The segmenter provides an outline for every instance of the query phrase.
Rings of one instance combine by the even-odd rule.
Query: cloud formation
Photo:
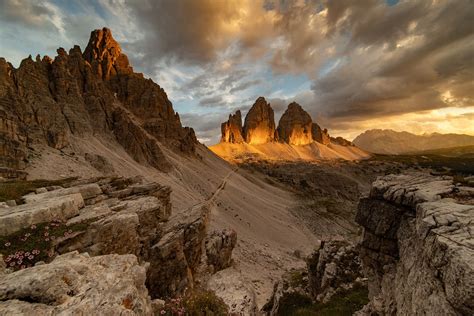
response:
[[[471,0],[402,0],[395,4],[382,0],[294,0],[229,0],[225,1],[199,0],[168,1],[164,0],[80,0],[73,2],[21,2],[17,0],[0,1],[1,32],[1,55],[18,55],[29,41],[33,45],[49,45],[60,36],[62,43],[85,43],[91,29],[109,25],[135,67],[150,76],[165,89],[186,123],[195,127],[198,135],[211,140],[211,133],[219,130],[218,120],[239,108],[245,110],[262,94],[274,105],[277,118],[289,102],[296,100],[321,124],[348,135],[369,127],[382,117],[396,127],[403,127],[400,120],[419,120],[425,117],[427,124],[405,124],[414,131],[425,127],[429,131],[439,128],[472,131],[465,122],[471,120],[474,100],[474,7]],[[32,34],[23,44],[16,44],[11,34],[21,32]],[[452,111],[443,117],[452,122],[451,127],[442,124],[436,111]],[[38,33],[49,39],[38,44]]]

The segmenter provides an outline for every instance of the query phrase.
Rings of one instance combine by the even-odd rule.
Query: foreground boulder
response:
[[[73,252],[59,256],[49,264],[44,264],[12,273],[4,274],[0,279],[0,315],[99,315],[152,315],[152,301],[145,286],[146,270],[146,265],[140,265],[135,255],[111,255],[91,257],[87,254]]]
[[[381,314],[386,315],[472,315],[474,311],[474,243],[471,232],[474,228],[474,191],[470,188],[454,186],[450,177],[435,177],[419,173],[404,175],[392,175],[383,177],[374,182],[368,198],[360,199],[356,220],[364,229],[363,239],[360,244],[360,254],[365,274],[368,278],[370,303],[358,314],[363,315]]]
[[[5,262],[13,269],[22,269],[32,266],[39,260],[50,261],[54,256],[74,251],[85,252],[92,256],[98,256],[110,254],[134,254],[141,263],[150,262],[147,272],[146,284],[153,298],[178,296],[194,286],[200,265],[209,264],[212,272],[229,267],[231,260],[231,254],[236,242],[236,234],[232,231],[216,232],[207,237],[211,202],[205,202],[198,204],[171,217],[170,188],[153,182],[143,183],[141,177],[129,178],[112,177],[95,179],[74,180],[65,187],[54,186],[36,189],[37,193],[32,193],[23,197],[24,205],[0,207],[0,236],[6,241],[0,245],[0,251],[4,256]]]

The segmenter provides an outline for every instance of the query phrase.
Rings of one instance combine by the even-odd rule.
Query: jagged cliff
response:
[[[294,145],[305,145],[310,143],[313,141],[312,130],[312,120],[309,114],[297,103],[293,102],[288,107],[280,119],[277,130],[278,138],[282,141]]]
[[[262,144],[274,141],[275,139],[275,130],[274,113],[269,103],[266,102],[265,98],[259,97],[249,111],[245,118],[245,122],[243,128],[243,136],[246,143],[251,144]]]
[[[313,122],[311,117],[297,102],[292,102],[279,120],[278,126],[275,130],[274,113],[270,105],[263,97],[259,97],[246,115],[243,127],[240,109],[234,115],[230,115],[228,121],[221,124],[221,142],[208,148],[221,157],[230,161],[238,161],[250,159],[277,160],[302,160],[337,159],[352,160],[365,158],[369,155],[355,146],[350,142],[341,137],[330,137],[327,129],[322,129],[318,124]]]
[[[364,273],[368,278],[370,303],[358,314],[368,315],[472,315],[474,311],[474,247],[472,241],[472,231],[474,227],[474,188],[454,185],[451,177],[436,177],[418,173],[403,175],[391,175],[380,178],[374,182],[369,197],[360,200],[356,221],[365,228],[359,248],[359,254],[363,264]]]
[[[114,39],[109,28],[92,31],[89,42],[83,54],[79,46],[74,46],[68,53],[62,47],[57,50],[58,55],[52,60],[48,56],[24,59],[17,70],[3,58],[0,58],[0,126],[0,166],[18,169],[24,168],[28,162],[29,149],[36,144],[45,144],[56,149],[62,149],[70,145],[72,136],[98,135],[115,138],[136,161],[148,164],[164,171],[169,170],[170,166],[161,148],[163,145],[184,153],[193,153],[197,142],[193,129],[182,127],[179,116],[174,110],[163,89],[149,79],[144,78],[142,74],[134,72],[126,55],[122,53],[120,46]]]

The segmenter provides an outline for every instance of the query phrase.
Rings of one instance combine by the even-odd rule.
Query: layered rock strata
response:
[[[162,88],[139,73],[135,73],[129,63],[127,56],[122,53],[120,46],[114,39],[109,28],[92,31],[89,42],[84,52],[77,45],[68,52],[62,48],[57,49],[58,55],[53,59],[46,56],[24,59],[17,70],[2,57],[0,61],[0,167],[23,169],[28,162],[28,150],[36,144],[44,144],[56,149],[61,149],[71,144],[71,136],[83,137],[89,135],[108,137],[114,137],[135,160],[151,165],[166,172],[170,166],[160,146],[164,145],[181,152],[192,153],[197,142],[192,129],[182,127],[179,116],[173,109],[171,104]]]
[[[370,302],[359,314],[364,315],[380,314],[385,315],[472,315],[474,310],[474,240],[471,233],[474,228],[474,192],[471,188],[455,186],[450,177],[436,177],[418,173],[405,175],[391,175],[380,178],[374,182],[368,198],[360,199],[356,220],[364,229],[363,239],[360,245],[360,254],[365,274],[368,278]]]
[[[229,231],[217,232],[207,236],[210,208],[207,203],[199,204],[187,210],[180,212],[171,218],[170,188],[156,183],[143,183],[141,178],[114,178],[75,180],[64,187],[55,186],[37,189],[37,192],[23,196],[24,205],[0,207],[0,236],[6,237],[37,224],[55,222],[60,222],[71,228],[69,233],[55,239],[48,251],[53,255],[61,254],[73,251],[86,252],[93,257],[109,254],[132,254],[138,257],[139,263],[150,262],[146,274],[146,284],[152,297],[172,297],[183,294],[186,289],[194,286],[200,265],[210,263],[213,271],[227,267],[231,261],[231,254],[236,241],[235,232]],[[207,255],[207,260],[201,259]]]

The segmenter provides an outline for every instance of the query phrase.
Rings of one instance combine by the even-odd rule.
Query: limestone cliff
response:
[[[365,274],[369,279],[369,304],[358,314],[366,315],[472,315],[474,311],[474,251],[471,232],[474,227],[474,190],[469,187],[455,186],[450,177],[434,177],[419,173],[406,175],[391,175],[380,178],[374,182],[369,197],[360,200],[356,221],[365,228],[360,247],[360,256]]]
[[[325,145],[329,144],[331,141],[328,131],[325,129],[323,130],[317,123],[313,123],[312,126],[312,136],[313,140],[314,140]]]
[[[277,130],[279,140],[293,145],[305,145],[310,143],[313,141],[312,132],[312,120],[310,116],[300,105],[295,102],[289,104],[287,109],[282,116],[279,122]]]
[[[229,115],[228,121],[221,124],[221,142],[238,143],[242,143],[244,140],[242,134],[243,133],[242,126],[242,119],[240,109],[233,115]]]
[[[271,142],[275,140],[275,131],[274,112],[269,103],[266,102],[265,98],[259,97],[249,111],[245,118],[245,122],[243,128],[243,136],[246,143],[251,144],[261,144]]]
[[[99,135],[105,137],[114,137],[135,160],[149,164],[161,170],[168,170],[170,166],[161,149],[162,145],[187,153],[193,153],[197,141],[192,129],[182,127],[179,116],[174,110],[164,91],[150,79],[145,79],[142,74],[135,73],[129,63],[127,56],[122,53],[120,46],[113,38],[110,29],[105,28],[92,31],[90,40],[84,52],[77,46],[66,52],[62,47],[57,50],[58,55],[54,59],[37,56],[35,60],[30,57],[22,61],[17,70],[3,58],[0,58],[0,136],[0,166],[18,169],[24,168],[28,160],[28,149],[37,144],[45,144],[56,149],[61,149],[69,145],[73,136]]]

